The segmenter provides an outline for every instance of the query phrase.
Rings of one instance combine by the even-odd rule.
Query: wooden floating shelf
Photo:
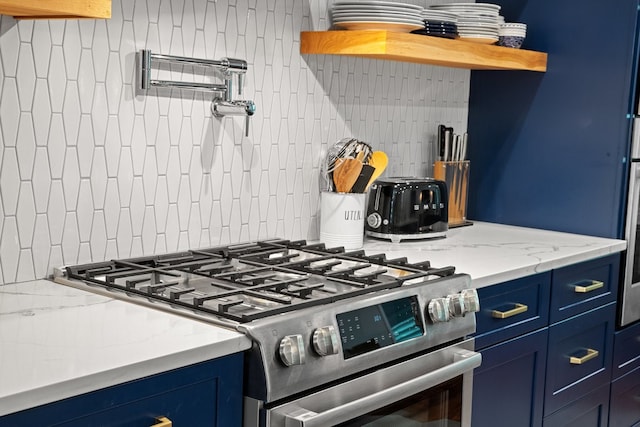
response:
[[[0,14],[12,16],[18,19],[73,19],[82,18],[105,19],[111,18],[111,0],[58,0],[54,1],[32,0],[0,0]]]
[[[322,54],[343,55],[417,63],[469,69],[500,70],[523,70],[545,72],[547,67],[547,53],[502,47],[459,40],[427,36],[416,34],[374,30],[350,31],[313,31],[301,32],[301,42],[300,53],[305,54]]]

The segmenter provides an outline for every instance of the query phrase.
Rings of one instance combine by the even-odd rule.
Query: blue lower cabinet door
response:
[[[542,425],[544,386],[544,377],[547,347],[547,327],[501,343],[482,350],[482,365],[474,371],[473,388],[472,427],[525,427]]]
[[[609,424],[610,427],[619,427],[640,426],[640,367],[611,382],[611,394]]]
[[[243,354],[239,353],[181,368],[91,392],[0,417],[0,427],[148,427],[158,424],[163,417],[174,427],[242,427],[242,404]]]
[[[550,326],[549,335],[545,400],[545,417],[604,384],[608,384],[611,380],[613,347],[613,339],[615,319],[615,302]]]
[[[607,421],[609,409],[609,385],[605,384],[564,407],[544,419],[544,427],[607,427],[608,423]],[[631,425],[627,425],[624,427],[631,427]]]

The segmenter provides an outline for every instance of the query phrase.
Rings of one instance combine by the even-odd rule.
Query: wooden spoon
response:
[[[333,173],[333,178],[336,189],[337,192],[346,193],[350,191],[360,174],[363,165],[360,160],[351,158],[340,158],[336,159],[334,172]]]
[[[367,188],[383,173],[386,168],[388,164],[388,157],[385,152],[379,151],[375,151],[371,153],[368,164],[374,167],[374,171],[368,183]]]

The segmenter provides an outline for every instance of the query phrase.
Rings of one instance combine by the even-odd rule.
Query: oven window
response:
[[[365,426],[378,427],[386,426],[401,427],[416,427],[420,426],[437,427],[457,427],[461,426],[462,398],[462,391],[463,387],[462,375],[451,380],[365,415],[338,425],[345,427]]]

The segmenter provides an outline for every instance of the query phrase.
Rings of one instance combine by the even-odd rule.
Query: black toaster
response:
[[[429,178],[403,177],[393,177],[376,180],[371,186],[368,194],[367,213],[365,227],[366,235],[398,242],[402,240],[445,237],[448,227],[448,190],[445,182]]]

